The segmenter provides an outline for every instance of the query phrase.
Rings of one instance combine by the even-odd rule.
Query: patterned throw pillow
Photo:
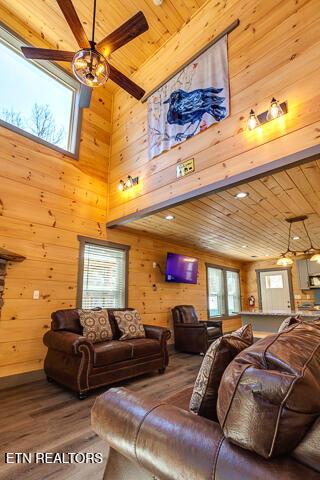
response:
[[[112,330],[110,324],[107,310],[102,309],[100,310],[87,310],[79,309],[78,311],[81,324],[83,328],[83,334],[91,343],[97,343],[112,340],[113,336]]]
[[[283,321],[280,326],[278,330],[278,333],[280,333],[287,329],[288,328],[292,325],[299,322],[301,318],[299,315],[295,317],[289,317],[284,320]]]
[[[119,339],[120,341],[137,338],[145,338],[145,332],[139,312],[136,310],[128,310],[124,311],[114,311],[114,317],[122,334],[122,335]]]
[[[201,416],[217,421],[216,404],[217,406],[218,391],[221,379],[226,368],[229,364],[241,351],[253,344],[253,333],[251,323],[232,333],[222,336],[210,345],[204,358],[195,383],[189,406],[190,411]]]

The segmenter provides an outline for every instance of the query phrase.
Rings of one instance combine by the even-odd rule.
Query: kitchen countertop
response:
[[[267,311],[267,312],[260,310],[257,310],[253,311],[242,311],[238,313],[241,315],[248,315],[269,316],[293,316],[300,315],[304,317],[311,317],[320,318],[320,310],[296,310],[292,311],[276,310]]]

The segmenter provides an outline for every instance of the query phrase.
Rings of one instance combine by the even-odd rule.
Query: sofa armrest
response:
[[[147,397],[124,388],[113,388],[97,398],[91,412],[92,429],[112,447],[123,455],[146,469],[158,478],[174,480],[179,478],[200,479],[207,479],[212,478],[213,463],[222,438],[222,434],[219,425],[196,415],[160,401],[155,397]]]
[[[181,329],[190,330],[195,329],[202,330],[206,330],[207,326],[206,328],[205,322],[200,322],[198,323],[179,323],[174,325],[174,328],[177,329]]]
[[[93,350],[92,345],[85,337],[72,332],[66,331],[55,331],[51,330],[46,332],[43,338],[43,341],[46,346],[55,350],[61,351],[71,355],[81,355],[81,352],[79,348],[82,345],[86,345],[92,352]]]
[[[97,398],[91,412],[92,429],[115,450],[128,459],[162,480],[192,479],[247,480],[255,480],[262,478],[266,480],[300,480],[304,478],[311,480],[319,480],[319,473],[295,461],[289,455],[267,460],[258,455],[231,444],[224,437],[219,424],[156,399],[142,395],[124,388],[112,388]],[[105,478],[115,480],[114,477],[106,476]],[[120,475],[116,479],[126,478]]]
[[[149,325],[143,324],[147,338],[159,340],[160,342],[163,340],[168,340],[171,338],[171,334],[170,330],[164,327]]]

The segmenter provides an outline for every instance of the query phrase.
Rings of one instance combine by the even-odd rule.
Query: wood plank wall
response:
[[[236,19],[240,18],[240,26],[229,35],[229,61],[231,104],[231,115],[220,124],[212,127],[168,152],[148,162],[147,157],[147,105],[136,102],[120,89],[115,95],[110,178],[110,191],[108,220],[114,220],[165,200],[269,162],[319,143],[320,119],[319,97],[320,71],[320,13],[319,0],[228,0],[222,2],[211,0],[174,36],[132,76],[148,91],[154,87]],[[258,113],[267,109],[272,96],[289,102],[289,112],[287,116],[263,126],[262,130],[246,131],[246,121],[250,108],[254,108]],[[196,159],[196,173],[178,181],[175,177],[176,163],[192,156]],[[117,187],[120,178],[124,178],[128,174],[139,175],[141,180],[139,187],[129,193],[118,192]]]
[[[96,237],[105,237],[107,178],[107,172],[110,136],[112,96],[105,88],[94,91],[90,109],[84,110],[79,161],[73,160],[10,131],[0,127],[0,246],[26,256],[26,260],[20,264],[9,262],[5,282],[4,305],[1,312],[0,329],[0,377],[41,368],[45,349],[42,343],[42,336],[50,324],[50,313],[57,308],[74,306],[75,302],[78,261],[78,234]],[[24,38],[39,46],[48,46],[45,38],[39,37],[2,7],[0,13],[1,21]],[[40,300],[32,300],[34,290],[40,290]]]

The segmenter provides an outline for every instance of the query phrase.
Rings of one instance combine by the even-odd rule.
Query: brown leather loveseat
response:
[[[195,414],[188,410],[192,386],[163,401],[123,388],[112,389],[97,398],[92,411],[92,425],[94,430],[110,447],[104,480],[301,480],[320,480],[320,321],[317,330],[303,323],[294,325],[286,331],[263,339],[242,351],[228,366],[220,383],[217,410],[219,423]]]
[[[97,343],[92,343],[82,336],[82,329],[77,309],[58,310],[52,314],[51,330],[45,333],[43,340],[48,349],[44,364],[44,369],[49,381],[52,379],[78,393],[79,398],[84,398],[90,390],[158,369],[163,374],[168,363],[167,341],[170,337],[170,331],[165,328],[148,325],[144,325],[146,338],[141,338],[119,341],[121,334],[113,314],[113,310],[108,308],[109,320],[112,328],[114,340]],[[115,310],[133,310],[119,308]]]

